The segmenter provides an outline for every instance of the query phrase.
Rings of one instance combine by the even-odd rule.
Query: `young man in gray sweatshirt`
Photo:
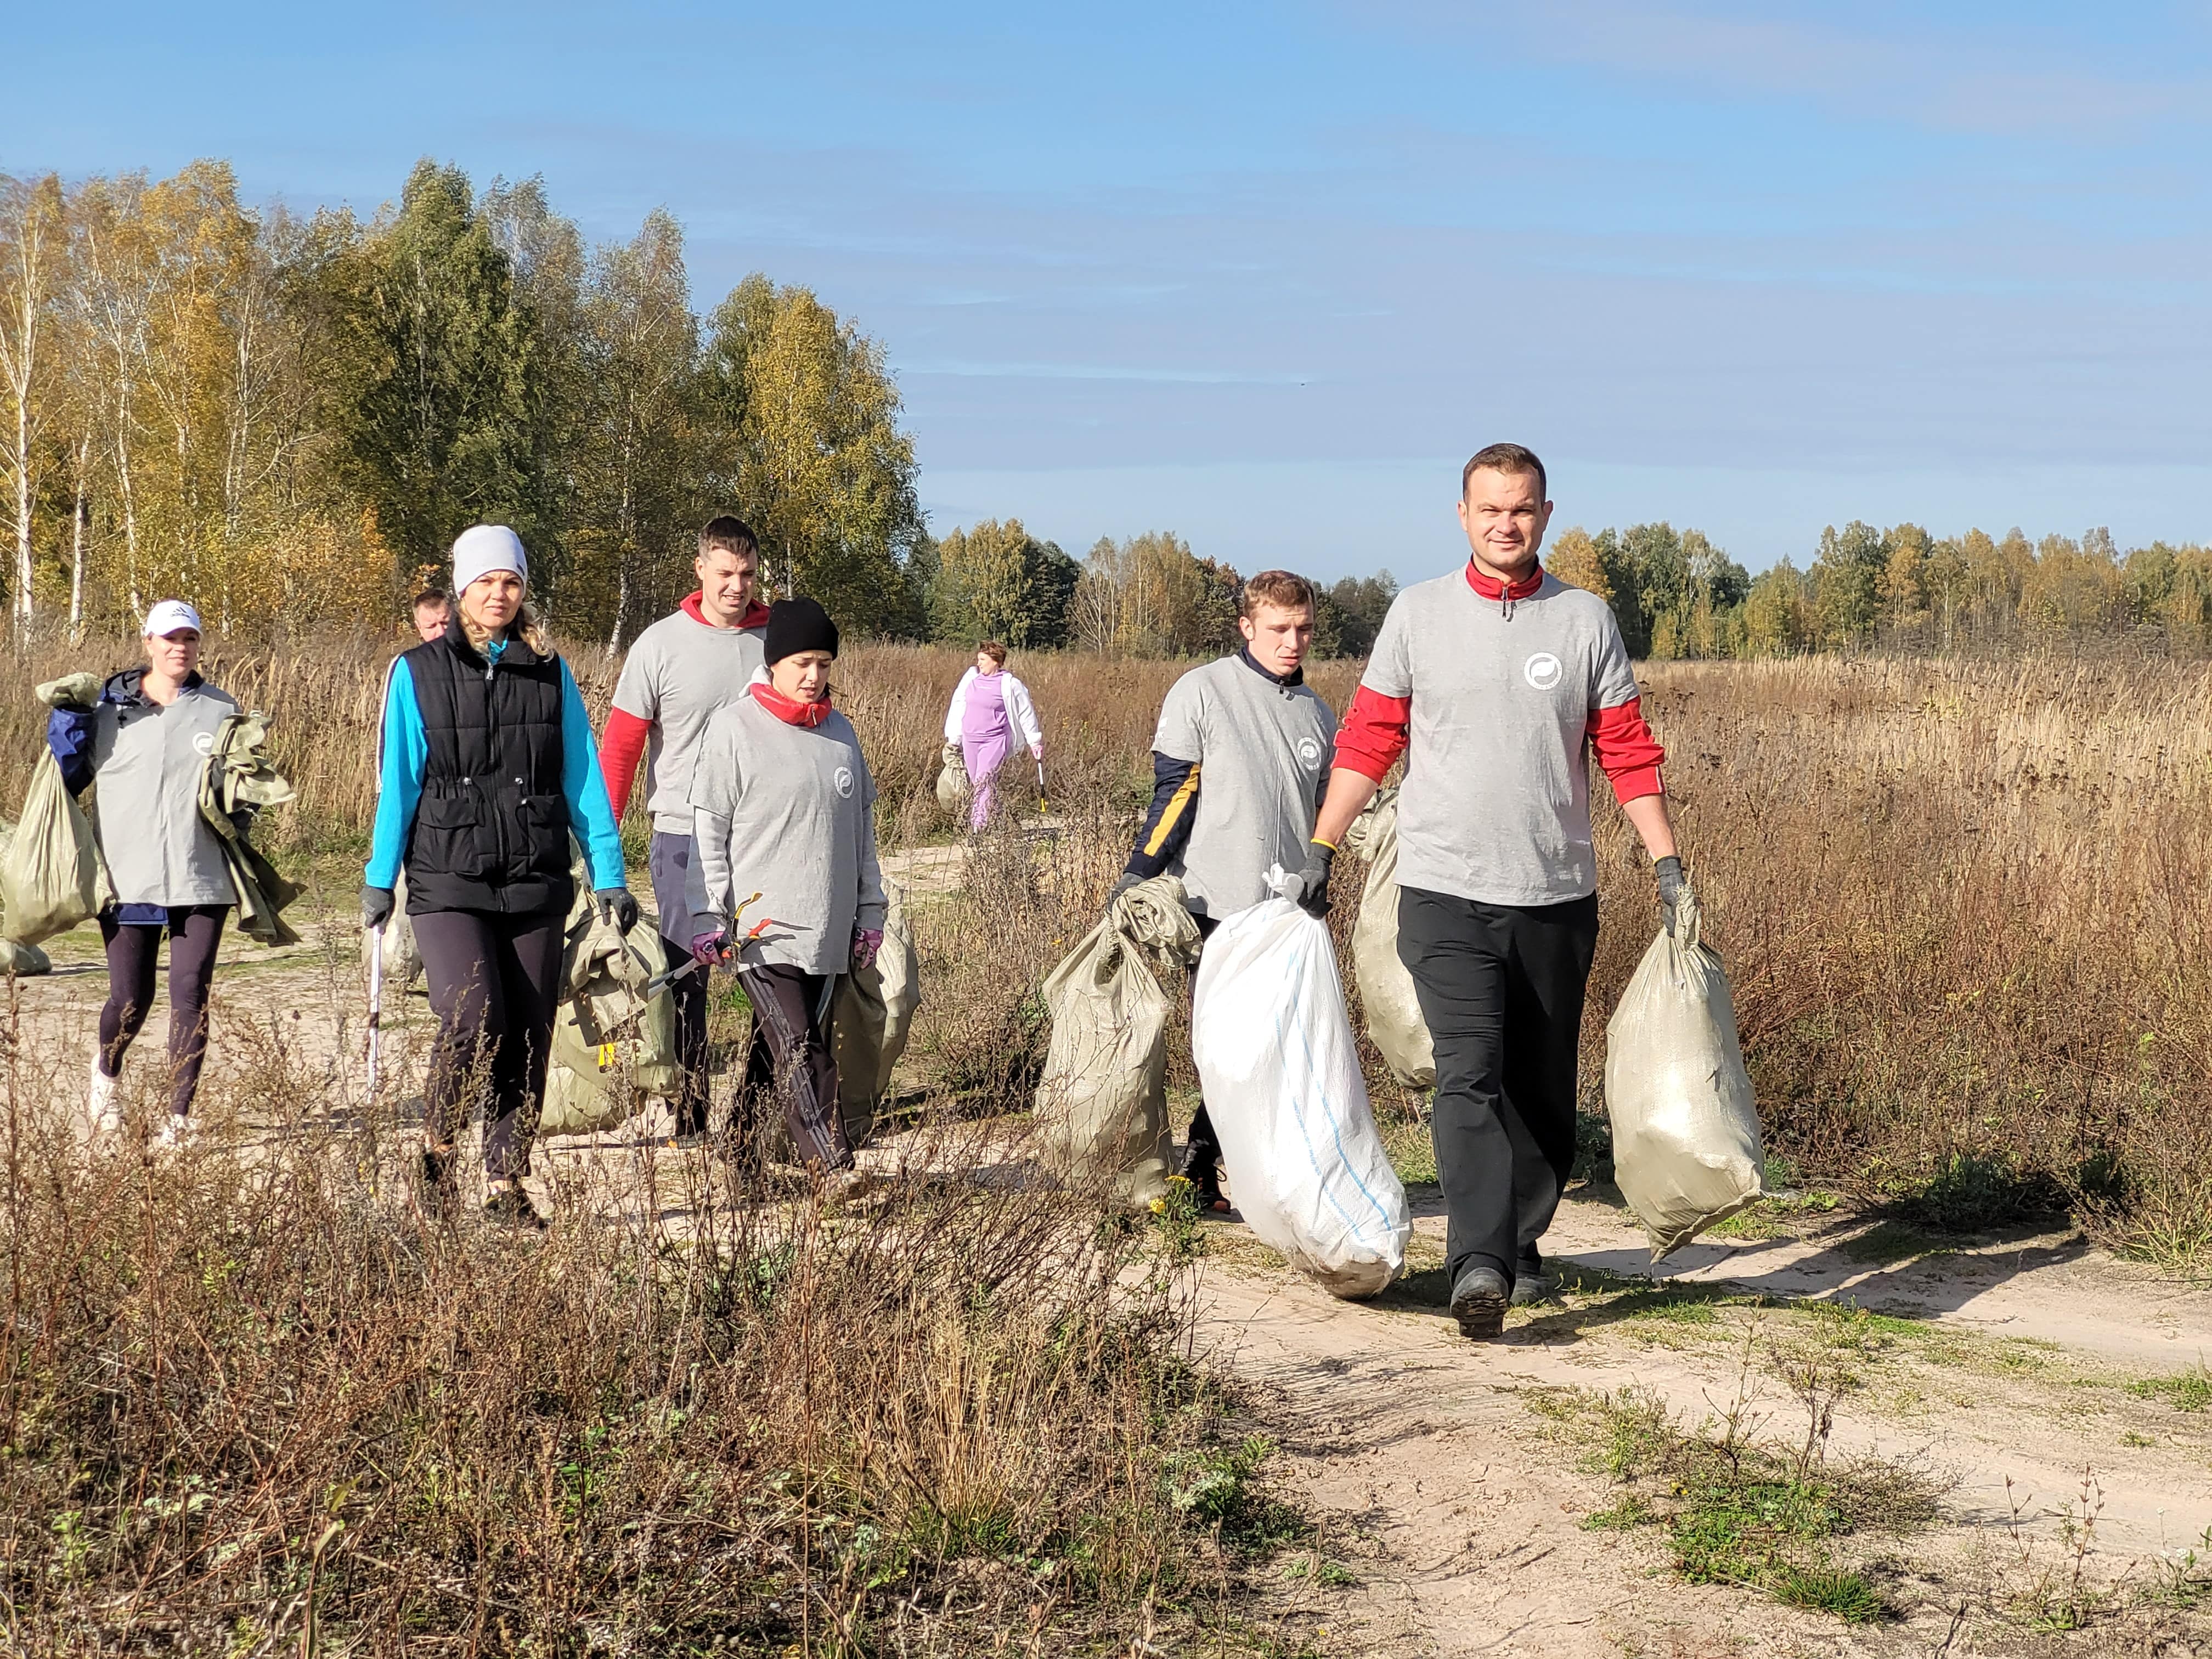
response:
[[[1187,903],[1204,937],[1229,915],[1270,897],[1264,880],[1271,865],[1295,872],[1302,866],[1333,758],[1337,720],[1328,704],[1304,684],[1303,665],[1316,624],[1316,595],[1306,578],[1273,569],[1255,576],[1244,586],[1237,627],[1243,641],[1237,653],[1186,673],[1172,687],[1163,707],[1153,744],[1155,795],[1115,895],[1163,872],[1182,881]],[[1219,1185],[1220,1146],[1203,1103],[1194,1117],[1182,1166],[1203,1210],[1227,1209]]]
[[[649,863],[665,957],[672,969],[690,961],[690,915],[685,896],[695,858],[691,798],[692,774],[702,734],[715,712],[743,697],[753,673],[762,667],[768,609],[755,598],[759,556],[756,535],[742,520],[724,514],[710,520],[699,534],[695,569],[701,588],[637,636],[625,659],[600,747],[603,775],[617,820],[626,809],[640,756],[645,757],[652,833]],[[702,968],[671,982],[681,1083],[677,1108],[677,1138],[686,1141],[705,1133],[708,1097],[707,1043],[708,974]]]
[[[1607,602],[1545,574],[1537,559],[1552,511],[1540,460],[1520,445],[1496,444],[1475,453],[1463,471],[1459,516],[1471,553],[1462,569],[1401,592],[1388,613],[1338,744],[1335,769],[1302,876],[1303,901],[1324,910],[1334,849],[1390,768],[1402,756],[1407,765],[1398,805],[1401,951],[1434,1042],[1437,1075],[1431,1129],[1449,1219],[1447,1253],[1454,1313],[1470,1338],[1498,1334],[1509,1302],[1531,1300],[1545,1290],[1539,1248],[1573,1163],[1579,1030],[1598,924],[1586,757],[1594,754],[1651,858],[1667,925],[1683,879],[1658,769],[1665,757],[1641,715],[1638,689],[1617,623]]]

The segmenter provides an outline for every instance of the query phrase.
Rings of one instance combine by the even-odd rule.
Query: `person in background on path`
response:
[[[877,792],[852,725],[830,706],[830,668],[838,651],[839,632],[823,608],[810,598],[775,603],[764,634],[765,667],[755,674],[744,697],[714,712],[700,740],[690,781],[699,878],[693,890],[692,951],[702,963],[732,960],[755,1015],[743,1086],[748,1098],[775,1097],[802,1162],[818,1170],[849,1170],[854,1159],[841,1117],[828,1021],[839,976],[872,963],[882,942],[886,908],[872,814]],[[741,1105],[733,1126],[742,1136],[746,1109]]]
[[[1593,752],[1653,861],[1661,913],[1669,928],[1683,877],[1659,773],[1665,755],[1641,714],[1638,690],[1614,615],[1605,601],[1548,575],[1537,559],[1553,510],[1541,461],[1521,445],[1496,444],[1478,452],[1464,468],[1458,514],[1471,551],[1463,568],[1400,592],[1387,615],[1338,743],[1335,769],[1302,876],[1302,902],[1324,912],[1334,849],[1394,763],[1407,761],[1398,805],[1401,957],[1410,972],[1436,1053],[1432,1137],[1448,1215],[1447,1255],[1454,1315],[1471,1339],[1498,1334],[1509,1302],[1533,1301],[1547,1291],[1539,1248],[1573,1164],[1579,1030],[1599,924],[1586,758]]]
[[[584,702],[566,664],[551,651],[526,603],[527,561],[520,539],[506,526],[477,526],[453,544],[454,615],[444,635],[404,652],[390,675],[384,716],[379,802],[362,902],[365,925],[377,930],[390,918],[401,869],[407,874],[409,914],[440,1025],[430,1066],[422,1170],[426,1200],[436,1210],[452,1206],[455,1141],[470,1113],[471,1087],[483,1087],[489,1218],[530,1228],[545,1225],[522,1188],[544,1085],[571,901],[570,833],[583,843],[601,912],[627,928],[637,917]]]
[[[1203,939],[1227,915],[1271,897],[1265,878],[1271,866],[1302,868],[1333,758],[1337,723],[1333,710],[1304,683],[1303,665],[1316,623],[1316,596],[1306,578],[1271,569],[1244,584],[1237,626],[1243,642],[1237,653],[1181,676],[1164,702],[1152,747],[1156,791],[1114,897],[1146,879],[1164,873],[1179,878]],[[1226,1211],[1219,1181],[1221,1147],[1202,1102],[1191,1127],[1181,1172],[1193,1182],[1200,1210]]]
[[[420,641],[426,644],[443,637],[451,620],[451,597],[441,589],[429,588],[417,593],[411,603],[411,615],[414,627]]]
[[[158,1134],[160,1145],[174,1146],[186,1137],[208,1043],[208,1000],[225,917],[236,898],[220,839],[202,817],[198,793],[216,728],[238,704],[198,672],[203,632],[201,618],[190,603],[168,599],[150,608],[142,632],[146,664],[109,678],[92,710],[56,708],[50,718],[46,739],[69,790],[80,795],[96,781],[100,789],[95,835],[112,880],[115,902],[99,917],[109,973],[109,994],[100,1013],[88,1102],[94,1133],[111,1136],[122,1127],[115,1088],[125,1054],[151,1010],[161,936],[170,938],[168,1054],[172,1077],[170,1109]]]
[[[651,834],[649,865],[664,953],[672,969],[690,961],[691,911],[687,896],[696,860],[690,787],[694,758],[708,722],[718,710],[745,696],[747,684],[763,663],[763,638],[769,611],[756,597],[759,559],[757,537],[743,520],[727,515],[714,517],[699,533],[695,568],[700,589],[641,634],[627,653],[600,747],[606,790],[618,820],[627,809],[640,757],[645,757]],[[702,1139],[707,1127],[708,976],[702,969],[670,981],[680,1081],[675,1133],[679,1145]]]
[[[1036,761],[1042,763],[1042,734],[1030,693],[1022,682],[1004,670],[1007,648],[995,641],[986,641],[978,647],[975,664],[965,672],[951,696],[944,728],[946,742],[960,744],[971,789],[969,820],[971,830],[983,828],[994,809],[994,777],[1011,752],[1013,734],[1017,728]]]

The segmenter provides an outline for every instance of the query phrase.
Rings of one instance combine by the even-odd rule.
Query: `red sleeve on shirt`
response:
[[[618,823],[629,803],[636,769],[645,751],[652,723],[619,708],[612,709],[599,743],[600,761],[607,793]]]
[[[1336,736],[1334,766],[1358,772],[1379,784],[1407,749],[1411,697],[1386,697],[1363,684],[1358,690]]]
[[[1642,715],[1639,698],[1632,698],[1622,704],[1590,712],[1586,730],[1591,746],[1620,802],[1664,793],[1659,772],[1666,754]]]

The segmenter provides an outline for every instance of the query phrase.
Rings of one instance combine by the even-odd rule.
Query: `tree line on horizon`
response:
[[[9,528],[0,589],[19,637],[44,617],[84,632],[128,626],[160,595],[188,593],[223,633],[261,637],[339,623],[396,628],[407,593],[443,570],[453,537],[473,521],[512,523],[532,551],[533,595],[557,628],[618,647],[690,588],[693,536],[706,516],[734,509],[760,533],[769,591],[811,592],[858,635],[1162,656],[1206,655],[1231,642],[1240,574],[1167,530],[1097,541],[1079,559],[1009,518],[930,535],[918,502],[916,457],[884,348],[805,289],[751,274],[703,315],[694,312],[680,224],[657,209],[632,238],[590,246],[535,179],[476,190],[461,169],[424,160],[376,214],[246,208],[227,163],[198,161],[172,177],[0,178],[0,514]],[[1827,531],[1807,569],[1785,561],[1754,578],[1700,532],[1662,523],[1557,536],[1548,568],[1609,600],[1636,656],[1734,657],[1877,647],[1945,651],[2053,640],[2126,638],[2190,653],[2212,651],[2212,553],[2192,544],[2116,550],[2108,534],[1947,538],[1858,523]],[[1323,589],[1316,651],[1364,656],[1397,586],[1383,569]]]

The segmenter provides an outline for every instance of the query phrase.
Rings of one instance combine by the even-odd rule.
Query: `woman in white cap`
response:
[[[690,786],[697,858],[691,899],[693,956],[702,963],[735,958],[738,976],[755,1013],[744,1090],[751,1098],[775,1100],[802,1161],[816,1170],[847,1170],[855,1161],[841,1117],[829,1017],[839,977],[872,963],[882,943],[886,908],[872,814],[877,793],[851,723],[830,707],[829,671],[839,648],[838,629],[817,601],[798,597],[772,606],[763,637],[764,667],[756,672],[744,696],[716,710],[702,732]]]
[[[99,782],[98,839],[112,884],[116,902],[99,917],[111,980],[90,1079],[89,1109],[95,1133],[112,1134],[122,1125],[116,1086],[125,1053],[144,1024],[153,1000],[159,950],[165,932],[170,939],[169,1109],[157,1138],[171,1146],[185,1135],[208,1044],[207,1001],[226,914],[236,898],[220,839],[202,817],[198,792],[216,727],[238,705],[198,674],[202,620],[190,603],[169,599],[151,607],[142,631],[146,663],[109,678],[92,709],[56,708],[49,720],[48,744],[73,794]]]
[[[454,1143],[477,1094],[482,1094],[488,1217],[526,1227],[544,1226],[523,1188],[550,1057],[567,914],[573,902],[569,836],[582,842],[599,906],[627,931],[638,917],[586,708],[568,668],[551,649],[526,605],[527,557],[518,537],[506,526],[477,526],[453,545],[453,615],[443,635],[405,652],[394,665],[386,696],[378,812],[362,898],[365,923],[380,929],[391,916],[398,875],[406,871],[409,914],[440,1025],[428,1080],[422,1171],[428,1203],[447,1209],[453,1193]]]

